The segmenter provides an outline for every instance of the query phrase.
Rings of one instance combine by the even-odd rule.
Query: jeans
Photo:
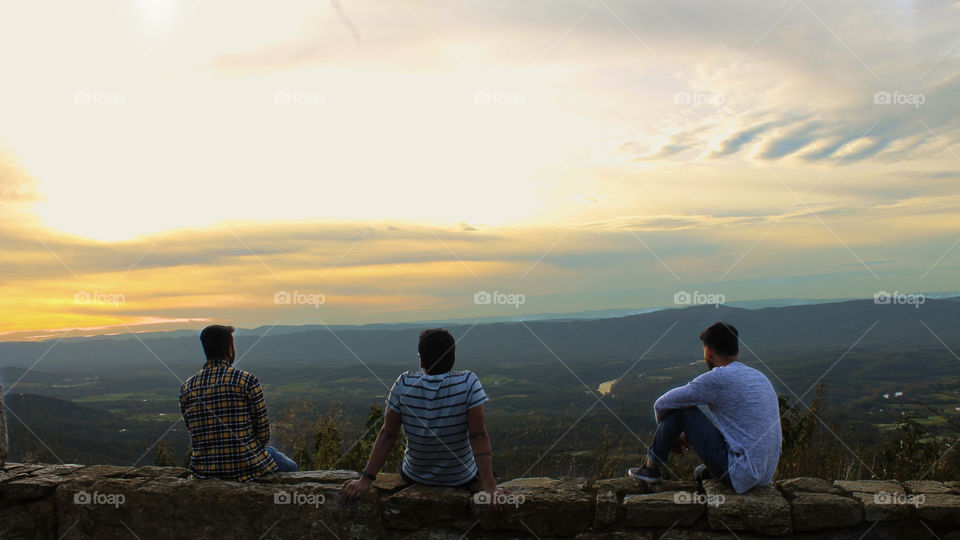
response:
[[[669,410],[660,420],[653,442],[648,450],[648,456],[656,466],[665,466],[672,449],[678,442],[681,434],[685,434],[688,441],[714,478],[729,484],[728,467],[728,447],[723,435],[708,417],[697,407]]]
[[[274,459],[278,467],[278,472],[298,472],[298,465],[273,446],[267,446],[265,449],[270,456]]]

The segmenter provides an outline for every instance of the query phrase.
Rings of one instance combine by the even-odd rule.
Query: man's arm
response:
[[[384,423],[379,433],[364,470],[372,475],[376,475],[382,467],[398,437],[402,419],[399,413],[388,407],[385,414]],[[348,501],[357,499],[372,486],[372,480],[363,475],[360,479],[349,481],[343,484],[343,496]]]
[[[485,426],[485,418],[484,407],[482,404],[468,410],[468,431],[483,490],[492,493],[496,490],[496,484],[492,464],[492,443],[488,432]]]
[[[654,405],[656,420],[659,423],[663,415],[668,411],[701,405],[709,405],[716,401],[715,371],[712,370],[697,377],[687,384],[669,391],[658,398]]]
[[[248,394],[251,420],[255,437],[262,447],[266,447],[269,443],[270,433],[268,414],[261,386],[258,379],[252,376],[249,385]]]

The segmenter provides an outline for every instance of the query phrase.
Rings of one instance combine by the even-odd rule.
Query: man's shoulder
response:
[[[766,375],[761,371],[740,361],[736,361],[722,368],[722,374],[734,378],[738,381],[748,384],[761,384],[772,385]]]
[[[181,385],[181,392],[204,382],[207,383],[227,385],[254,386],[259,384],[258,378],[250,372],[236,368],[232,366],[221,366],[219,367],[202,369],[191,376]]]
[[[195,385],[199,379],[202,375],[203,371],[201,370],[195,373],[189,377],[184,381],[180,387],[180,391],[181,393]]]
[[[230,366],[227,368],[229,376],[242,384],[249,385],[259,385],[259,380],[253,373]]]

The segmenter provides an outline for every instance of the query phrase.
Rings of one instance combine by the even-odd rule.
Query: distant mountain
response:
[[[11,461],[39,460],[50,463],[60,462],[94,464],[133,464],[138,458],[143,465],[153,464],[152,457],[144,441],[157,441],[169,426],[169,422],[140,421],[125,419],[122,415],[70,401],[37,395],[12,392],[4,396],[5,407],[10,411],[8,415]],[[186,434],[183,428],[166,432],[166,438],[178,444],[185,444]]]
[[[471,318],[435,319],[401,323],[380,323],[353,325],[265,325],[253,328],[238,328],[237,335],[260,337],[268,335],[277,336],[303,332],[332,330],[336,332],[365,331],[381,330],[389,331],[459,324],[466,325],[507,322],[554,321],[570,321],[617,318],[645,314],[668,309],[680,309],[676,306],[661,306],[663,307],[592,310],[564,313],[521,314],[510,316],[492,316]],[[126,340],[187,337],[196,338],[200,332],[199,328],[169,331],[149,331],[132,333],[126,332],[93,336],[66,337],[60,340],[63,344],[96,340],[121,341]],[[837,299],[793,298],[774,298],[725,302],[723,306],[733,308],[757,309],[838,303],[856,300],[851,298]],[[926,298],[956,302],[960,300],[960,292],[937,292],[933,293],[923,293]]]
[[[683,384],[704,370],[699,332],[720,319],[740,328],[743,361],[767,374],[779,394],[809,403],[817,384],[825,382],[831,418],[888,426],[899,417],[892,401],[882,395],[902,391],[907,398],[953,411],[960,370],[954,351],[960,351],[960,301],[928,299],[921,305],[879,304],[864,300],[753,309],[725,306],[693,306],[613,318],[465,323],[441,321],[458,338],[456,367],[476,371],[492,400],[489,424],[521,453],[537,451],[532,436],[547,448],[586,411],[595,411],[570,435],[575,441],[595,441],[598,421],[618,429],[625,425],[638,432],[652,428],[651,403],[665,390]],[[40,439],[64,460],[126,464],[150,453],[149,447],[164,433],[182,456],[187,437],[180,424],[177,397],[181,382],[199,369],[205,360],[195,332],[120,340],[99,338],[53,343],[0,343],[0,378],[11,413],[8,418],[18,452],[47,452]],[[333,407],[361,424],[372,405],[381,405],[390,385],[401,372],[418,367],[417,335],[427,324],[334,327],[287,327],[280,332],[237,333],[238,367],[253,371],[263,383],[265,395],[273,411],[302,399]],[[600,407],[594,390],[604,382],[610,390]],[[915,404],[915,412],[928,415],[927,409]]]
[[[446,325],[459,340],[458,357],[470,363],[492,358],[524,358],[551,354],[547,348],[562,358],[590,358],[598,356],[636,357],[656,342],[652,355],[698,357],[702,354],[697,336],[703,328],[720,319],[739,327],[746,351],[799,350],[815,346],[845,348],[859,341],[860,348],[898,348],[947,344],[960,345],[960,301],[928,299],[922,306],[876,304],[870,300],[756,309],[704,306],[660,310],[644,314],[604,319],[454,324]],[[423,325],[408,324],[362,327],[303,328],[295,333],[238,334],[238,349],[242,366],[275,368],[300,365],[353,366],[360,364],[416,364],[416,337]],[[51,349],[49,342],[36,343],[24,342],[0,343],[0,366],[29,368],[45,355],[35,368],[50,372],[84,373],[107,367],[118,370],[147,367],[163,372],[168,366],[184,378],[202,363],[202,352],[196,335],[165,337],[145,337],[141,340],[115,340],[98,338],[60,343]]]

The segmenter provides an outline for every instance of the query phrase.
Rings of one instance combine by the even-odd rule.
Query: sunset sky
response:
[[[236,325],[392,322],[672,305],[677,291],[723,294],[727,300],[869,297],[878,291],[928,292],[960,290],[960,2],[886,1],[649,2],[600,0],[426,2],[417,0],[244,2],[153,0],[90,2],[0,1],[0,315],[0,340],[200,327],[212,320]],[[477,291],[525,295],[520,306],[475,304]]]

